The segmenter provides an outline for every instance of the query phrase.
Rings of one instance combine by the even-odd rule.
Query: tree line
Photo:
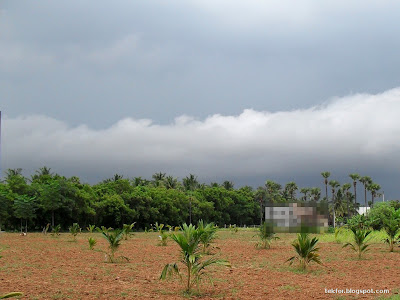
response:
[[[0,231],[2,226],[8,230],[16,230],[23,227],[30,230],[40,230],[49,223],[53,227],[59,224],[65,229],[73,223],[78,223],[85,227],[90,224],[102,225],[107,227],[120,228],[125,224],[136,222],[136,227],[143,229],[148,228],[156,222],[175,226],[184,223],[194,223],[201,220],[222,226],[226,224],[249,225],[257,225],[262,223],[265,204],[270,203],[328,201],[331,205],[331,214],[338,218],[347,218],[355,214],[359,205],[356,198],[356,185],[358,181],[365,185],[365,201],[368,190],[371,194],[371,206],[374,202],[374,198],[379,194],[380,186],[372,181],[368,176],[362,177],[357,174],[349,174],[353,181],[354,193],[350,191],[351,183],[341,185],[335,180],[329,180],[330,172],[321,173],[325,186],[325,197],[321,198],[321,191],[319,187],[299,188],[295,182],[290,182],[283,185],[267,179],[265,185],[254,189],[248,185],[236,189],[231,181],[225,181],[221,184],[214,182],[208,184],[200,183],[195,175],[191,174],[181,180],[161,172],[153,174],[151,180],[140,177],[128,179],[119,174],[93,185],[83,182],[76,176],[68,178],[51,172],[50,168],[42,167],[29,178],[22,175],[22,169],[8,169],[5,173],[5,178],[0,184]],[[331,196],[328,195],[328,184],[331,188]]]

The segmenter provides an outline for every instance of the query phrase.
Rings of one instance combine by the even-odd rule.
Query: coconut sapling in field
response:
[[[202,253],[205,254],[210,254],[210,250],[209,249],[211,245],[212,242],[216,239],[217,227],[212,222],[207,224],[203,220],[199,220],[198,223],[198,229],[203,231],[203,233],[200,238],[200,242],[202,245]]]
[[[175,274],[183,281],[185,282],[185,292],[190,293],[195,285],[199,288],[199,284],[204,277],[207,277],[211,282],[211,277],[206,272],[207,268],[212,265],[220,265],[230,267],[230,263],[226,260],[214,257],[204,260],[202,252],[201,237],[204,233],[204,231],[192,225],[183,224],[181,233],[175,233],[171,235],[172,240],[177,243],[180,248],[181,260],[185,274],[183,275],[178,263],[167,264],[164,268],[159,279],[165,279]]]
[[[295,260],[299,261],[300,268],[305,271],[307,267],[311,262],[315,262],[319,264],[323,264],[322,263],[319,256],[319,248],[317,247],[318,239],[315,237],[311,239],[308,233],[299,233],[296,240],[292,244],[295,250],[297,255],[292,257],[287,260],[291,266]]]
[[[90,237],[88,238],[89,248],[91,250],[93,250],[95,245],[97,244],[97,240],[92,237]]]
[[[269,222],[265,221],[266,222],[263,222],[259,229],[259,231],[257,235],[260,239],[261,241],[256,244],[256,248],[263,249],[269,249],[271,246],[272,241],[275,240],[279,239],[273,231],[273,224]]]
[[[52,227],[52,230],[51,235],[57,237],[60,235],[61,227],[61,225],[60,224],[56,225],[58,226]]]
[[[362,229],[353,227],[351,230],[353,234],[353,243],[349,242],[343,245],[343,248],[348,246],[354,251],[358,253],[358,259],[361,259],[362,254],[368,251],[369,244],[367,244],[368,239],[367,238],[372,231],[368,229]]]
[[[108,231],[101,230],[102,236],[107,240],[108,244],[109,251],[106,255],[106,261],[111,263],[129,261],[128,257],[123,256],[115,257],[115,252],[117,251],[121,244],[121,242],[123,238],[124,233],[122,229],[116,229],[116,230],[112,232],[107,230]]]
[[[391,208],[391,216],[383,220],[383,227],[388,237],[385,241],[389,246],[389,252],[393,252],[394,248],[394,244],[398,243],[400,239],[400,209],[396,210],[392,207]]]
[[[158,244],[161,246],[166,246],[167,244],[167,240],[169,236],[169,234],[165,232],[164,228],[164,224],[158,224],[158,222],[156,222],[154,226],[154,228],[159,234],[160,243]]]
[[[130,235],[133,235],[133,233],[131,233],[131,232],[133,228],[136,223],[135,221],[134,223],[130,224],[123,224],[123,229],[124,239],[127,240]]]
[[[78,223],[73,223],[73,225],[69,227],[69,230],[71,234],[73,237],[74,241],[76,241],[76,237],[81,231],[81,229]]]
[[[89,224],[86,228],[89,233],[93,233],[93,229],[94,231],[96,227],[95,225],[91,225]]]

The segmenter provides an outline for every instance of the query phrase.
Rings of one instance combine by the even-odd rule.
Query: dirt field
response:
[[[158,246],[158,233],[137,233],[123,244],[117,253],[131,258],[129,263],[110,264],[104,262],[104,253],[99,250],[106,250],[106,242],[98,233],[94,234],[85,233],[78,235],[77,242],[72,242],[72,236],[66,233],[57,238],[37,233],[30,233],[25,237],[9,233],[1,233],[0,238],[0,248],[3,248],[0,260],[0,294],[13,291],[21,291],[25,295],[20,299],[179,299],[190,298],[182,293],[183,285],[178,279],[163,282],[158,279],[165,264],[179,261],[178,247],[170,239],[166,247]],[[280,234],[281,239],[275,242],[270,250],[257,250],[254,246],[257,239],[254,231],[242,230],[236,233],[222,230],[218,232],[219,237],[215,244],[219,249],[213,250],[231,262],[233,268],[215,267],[211,271],[214,282],[214,287],[206,281],[200,288],[200,293],[192,297],[204,299],[368,299],[386,298],[398,299],[400,291],[400,248],[396,247],[395,253],[389,253],[387,247],[376,238],[365,258],[360,261],[356,259],[356,254],[347,248],[342,249],[342,244],[334,241],[333,235],[320,235],[320,253],[324,266],[312,265],[306,274],[284,262],[295,253],[289,243],[295,238],[295,234]],[[325,289],[389,289],[391,293],[384,296],[376,294],[361,295],[353,294],[326,294]],[[98,241],[94,251],[89,250],[87,238],[93,235]]]

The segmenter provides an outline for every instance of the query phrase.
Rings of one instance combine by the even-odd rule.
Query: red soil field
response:
[[[165,264],[179,261],[179,249],[171,239],[166,247],[158,246],[158,233],[137,233],[122,244],[116,255],[124,255],[131,260],[127,263],[104,263],[104,253],[99,250],[107,250],[106,240],[98,233],[79,233],[76,243],[70,234],[64,233],[58,238],[38,233],[30,233],[23,237],[16,233],[0,233],[1,256],[0,261],[0,295],[12,291],[19,291],[25,294],[19,299],[186,299],[191,298],[183,293],[184,285],[177,278],[169,281],[160,281],[159,277]],[[400,291],[400,248],[396,247],[395,252],[389,254],[387,245],[379,242],[373,243],[363,259],[359,261],[356,254],[348,248],[342,248],[342,244],[334,242],[324,242],[323,237],[319,243],[323,265],[312,264],[307,272],[300,272],[295,265],[289,266],[286,260],[295,254],[291,244],[296,234],[279,234],[281,239],[273,242],[271,249],[259,250],[254,247],[257,238],[253,230],[241,230],[236,233],[226,230],[220,230],[212,252],[231,262],[232,268],[217,266],[210,268],[213,284],[207,281],[200,285],[200,291],[191,296],[195,299],[373,299],[397,298]],[[379,290],[389,289],[390,294],[328,294],[325,289]],[[89,250],[87,239],[90,235],[99,240],[94,250]]]

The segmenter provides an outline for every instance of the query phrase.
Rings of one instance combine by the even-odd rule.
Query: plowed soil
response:
[[[1,256],[0,261],[0,295],[12,291],[21,291],[25,295],[20,299],[184,299],[191,298],[183,293],[183,283],[178,279],[160,282],[159,277],[165,264],[179,261],[179,249],[170,239],[167,246],[158,246],[158,233],[137,233],[122,244],[117,254],[130,258],[129,263],[105,263],[104,252],[107,248],[106,241],[97,233],[79,233],[76,243],[67,232],[57,238],[39,233],[28,233],[27,237],[14,233],[0,233]],[[200,290],[191,296],[195,299],[360,299],[383,299],[390,297],[397,299],[400,288],[400,248],[396,247],[395,252],[389,254],[387,246],[380,242],[375,242],[362,260],[358,260],[356,254],[348,248],[342,248],[342,244],[334,241],[326,242],[321,238],[319,244],[323,265],[310,265],[308,272],[302,272],[295,266],[289,266],[286,260],[295,254],[290,242],[295,238],[295,234],[280,234],[281,239],[274,242],[271,249],[259,250],[254,247],[256,240],[255,231],[243,230],[236,232],[220,230],[212,252],[231,261],[232,268],[218,267],[210,267],[210,274],[213,279],[213,286],[208,280],[201,284]],[[391,294],[338,294],[326,293],[328,289],[379,290],[388,289]],[[94,250],[89,250],[87,239],[92,236],[99,240]]]

